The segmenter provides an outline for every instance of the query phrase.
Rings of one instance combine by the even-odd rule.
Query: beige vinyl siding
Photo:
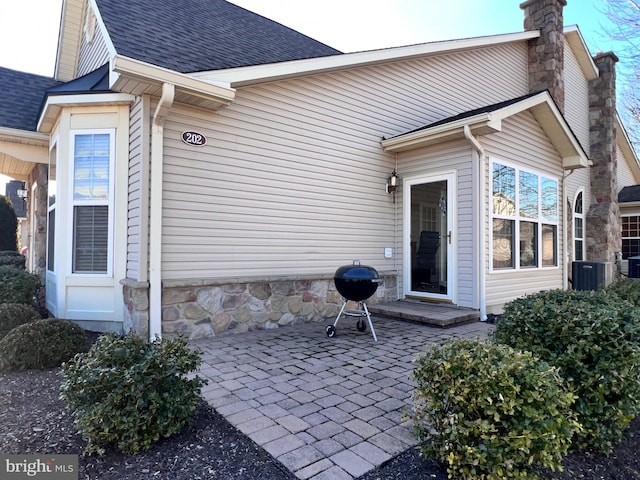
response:
[[[138,97],[136,102],[130,110],[129,151],[128,186],[127,207],[128,214],[127,231],[127,254],[126,277],[138,281],[146,281],[147,271],[148,221],[148,201],[149,191],[148,187],[149,163],[149,97]]]
[[[503,122],[503,132],[496,134],[488,135],[482,139],[490,159],[496,161],[503,161],[514,164],[531,171],[557,179],[559,188],[559,199],[563,199],[561,159],[530,112],[523,112]],[[558,241],[558,267],[549,268],[493,271],[488,271],[486,285],[486,293],[487,309],[489,313],[499,312],[504,303],[528,293],[549,289],[563,287],[563,241],[562,204],[559,208]],[[490,253],[490,231],[491,225],[488,207],[487,209],[487,248]],[[487,192],[491,192],[490,177],[487,173]]]
[[[93,41],[89,42],[86,33],[83,28],[82,39],[80,47],[77,71],[77,76],[82,76],[95,70],[109,61],[109,50],[106,42],[99,27],[97,25],[96,28]]]
[[[397,239],[397,205],[384,190],[385,181],[394,167],[394,157],[383,152],[379,143],[384,136],[400,133],[458,113],[526,93],[526,45],[516,44],[320,75],[238,89],[235,102],[216,114],[176,105],[165,124],[162,269],[164,279],[260,275],[328,273],[356,258],[385,272],[400,267],[397,250],[392,259],[384,259],[384,247],[393,247]],[[206,135],[209,143],[203,147],[186,146],[179,138],[184,130],[195,130]]]
[[[564,115],[572,130],[587,155],[589,155],[590,149],[589,97],[589,83],[579,65],[574,53],[569,46],[565,43],[564,55],[565,63],[565,110]]]
[[[82,27],[84,20],[84,0],[66,0],[63,4],[63,20],[60,31],[60,37],[58,41],[58,49],[57,53],[55,79],[66,82],[76,78],[76,69],[82,32]]]
[[[635,162],[634,158],[627,159],[618,145],[616,145],[617,167],[617,183],[618,193],[623,187],[628,186],[636,185],[639,183],[629,165],[628,161]]]
[[[418,177],[449,172],[455,172],[455,186],[457,194],[456,203],[456,218],[454,245],[456,255],[455,284],[450,287],[454,289],[457,305],[478,308],[478,291],[476,269],[477,250],[476,246],[477,224],[474,218],[475,204],[474,199],[477,193],[473,176],[472,153],[470,145],[466,140],[446,143],[431,147],[404,153],[399,155],[398,168],[404,178]],[[401,255],[401,248],[402,230],[399,234],[398,254]],[[398,218],[402,218],[402,202],[398,203]],[[399,278],[399,282],[402,291],[403,278]]]

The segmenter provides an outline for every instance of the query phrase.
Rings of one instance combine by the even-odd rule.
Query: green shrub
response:
[[[17,252],[12,252],[2,251],[0,254],[0,266],[8,265],[16,268],[24,269],[26,262],[26,257]]]
[[[418,384],[413,396],[415,432],[421,441],[430,440],[419,447],[421,455],[436,459],[446,465],[450,478],[471,479],[505,479],[534,477],[531,467],[535,464],[555,470],[561,469],[561,459],[571,444],[571,437],[579,425],[573,420],[571,407],[575,396],[563,390],[563,383],[556,369],[537,359],[529,352],[519,352],[509,347],[488,342],[454,339],[433,347],[418,357],[413,375]]]
[[[0,195],[0,251],[5,250],[17,251],[17,218],[12,205],[8,197]]]
[[[9,331],[18,326],[35,320],[41,319],[40,315],[32,306],[24,304],[4,303],[6,304],[0,304],[0,340],[9,333]]]
[[[0,340],[0,369],[8,371],[19,371],[31,369],[44,369],[57,367],[71,358],[77,353],[83,351],[85,344],[85,334],[83,329],[71,321],[54,319],[46,319],[42,320],[36,320],[19,326],[11,330],[5,337]]]
[[[0,267],[0,304],[5,303],[20,303],[32,305],[34,301],[34,297],[40,285],[40,281],[38,277],[23,270],[6,265]]]
[[[200,388],[206,382],[197,376],[189,379],[187,375],[197,369],[201,362],[200,353],[189,349],[186,341],[182,339],[147,341],[136,335],[107,334],[100,337],[88,353],[78,355],[70,362],[64,365],[61,397],[75,415],[77,429],[89,441],[85,452],[102,454],[108,446],[114,445],[120,450],[127,453],[135,453],[149,448],[162,437],[167,437],[179,431],[185,424],[198,405]]]
[[[635,279],[627,278],[613,283],[605,289],[608,294],[618,296],[618,297],[628,301],[636,306],[640,306],[640,279]]]
[[[575,446],[579,448],[592,447],[608,453],[620,439],[633,418],[640,412],[640,383],[637,378],[640,368],[640,311],[628,302],[602,291],[568,291],[554,290],[530,295],[513,301],[507,304],[494,332],[494,338],[499,342],[517,349],[526,349],[550,364],[559,367],[562,375],[578,398],[574,406],[578,421],[583,425],[583,430],[575,438]]]

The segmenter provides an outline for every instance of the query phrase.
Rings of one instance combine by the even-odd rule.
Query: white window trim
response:
[[[552,175],[531,169],[515,163],[496,158],[491,158],[489,164],[489,229],[489,272],[493,274],[506,274],[516,272],[529,272],[543,270],[556,270],[560,268],[561,261],[560,238],[561,233],[559,228],[561,211],[560,198],[560,179]],[[539,217],[535,221],[538,227],[537,238],[538,258],[536,267],[520,267],[520,230],[518,226],[520,221],[531,222],[531,218],[519,216],[519,172],[525,172],[538,176],[539,193],[541,190],[542,178],[555,181],[557,186],[557,220],[552,221],[542,217],[541,212],[541,196],[538,201]],[[493,210],[493,178],[492,174],[495,163],[512,168],[516,170],[515,193],[516,206],[514,217],[496,214]],[[514,233],[514,266],[506,268],[494,268],[493,259],[493,218],[515,220]],[[542,224],[556,226],[556,265],[546,266],[542,264]]]
[[[586,244],[585,229],[586,231],[585,214],[585,198],[584,189],[580,188],[574,195],[572,215],[573,220],[572,223],[572,230],[573,246],[572,250],[573,256],[573,260],[576,261],[576,248],[575,248],[577,236],[576,235],[576,224],[575,219],[578,218],[582,219],[582,224],[583,234],[581,238],[582,242],[582,250],[583,256],[582,261],[587,260]],[[576,211],[577,200],[580,195],[582,195],[582,213],[577,215]]]
[[[69,179],[68,192],[69,206],[67,211],[68,218],[67,241],[67,275],[80,277],[103,278],[113,277],[113,255],[114,233],[114,210],[115,204],[114,200],[115,184],[115,161],[116,157],[115,144],[116,128],[106,129],[80,129],[70,130],[69,137]],[[107,254],[107,269],[106,273],[73,272],[74,237],[73,233],[74,223],[74,206],[99,206],[108,205],[108,231]],[[75,137],[79,135],[88,135],[109,134],[109,146],[110,150],[109,167],[109,191],[108,200],[74,200],[75,150]]]
[[[56,177],[59,175],[58,169],[60,165],[58,154],[59,138],[56,136],[51,143],[49,150],[49,161],[47,165],[47,193],[46,204],[47,208],[46,221],[47,222],[46,237],[45,271],[47,275],[56,276],[58,272],[56,268],[56,260],[59,256],[55,254],[56,246],[57,244],[54,233],[53,243],[54,259],[52,269],[49,269],[49,264],[50,260],[49,255],[49,237],[51,233],[50,216],[52,210],[56,210],[56,217],[59,212],[57,208],[60,192],[57,183],[57,177],[56,179],[55,200],[54,204],[50,204],[50,190],[51,182],[50,178],[51,170],[51,157],[53,153],[55,153]],[[54,224],[54,230],[57,225]],[[56,218],[56,223],[59,223]]]

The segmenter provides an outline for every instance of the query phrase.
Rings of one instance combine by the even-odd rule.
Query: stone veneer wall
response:
[[[621,251],[621,223],[618,203],[616,139],[616,83],[615,64],[618,60],[615,54],[610,52],[597,54],[594,59],[599,72],[599,77],[589,82],[590,149],[592,165],[590,169],[591,198],[590,207],[586,217],[586,250],[588,259],[615,263],[617,253]]]
[[[169,337],[181,334],[193,339],[254,330],[274,328],[295,323],[318,321],[334,321],[344,301],[334,286],[333,276],[284,277],[213,280],[169,280],[163,282],[162,303],[162,334]],[[134,330],[141,335],[149,335],[149,321],[148,284],[126,280],[122,280],[126,307],[124,331]],[[372,298],[368,299],[367,304],[397,300],[397,283],[396,274],[380,274],[383,280]]]
[[[564,112],[564,57],[563,8],[566,4],[566,0],[529,0],[519,5],[524,12],[524,31],[540,30],[540,37],[529,40],[528,47],[528,59],[529,91],[533,93],[548,90],[561,112]]]
[[[294,323],[334,320],[342,304],[342,298],[335,288],[333,278],[303,277],[279,277],[268,279],[240,279],[229,282],[210,281],[184,282],[164,281],[162,299],[162,322],[163,334],[170,336],[178,334],[188,335],[192,339],[217,335],[224,333],[236,333],[252,330],[273,328]],[[384,280],[369,303],[396,299],[396,280],[395,276],[383,276]]]
[[[35,224],[35,228],[29,227],[29,236],[33,235],[32,242],[27,244],[34,250],[27,255],[29,259],[32,254],[34,260],[33,265],[28,264],[27,269],[33,273],[37,274],[44,283],[46,270],[47,230],[48,198],[48,166],[44,164],[36,164],[30,174],[28,182],[29,195],[31,195],[31,185],[36,184],[34,204],[35,218],[30,218],[31,214],[31,209],[27,208],[27,218],[29,226]]]

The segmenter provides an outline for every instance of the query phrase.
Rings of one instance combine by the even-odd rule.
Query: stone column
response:
[[[528,41],[528,62],[529,92],[533,93],[548,90],[561,112],[564,112],[564,58],[563,7],[567,5],[565,0],[528,0],[519,5],[524,12],[524,29],[527,31],[540,30],[540,37]]]
[[[586,219],[586,235],[587,259],[595,261],[615,262],[615,254],[621,251],[621,221],[617,198],[618,191],[617,184],[616,131],[616,83],[615,64],[618,60],[615,54],[609,52],[598,54],[593,58],[599,71],[599,77],[589,81],[590,154],[592,165],[590,169],[591,200]]]
[[[28,218],[30,229],[29,235],[33,235],[32,242],[29,247],[34,250],[28,254],[29,258],[33,253],[34,265],[28,265],[28,269],[33,273],[37,274],[44,283],[46,270],[47,230],[48,198],[48,166],[44,164],[37,164],[31,172],[28,184],[31,185],[36,184],[34,203],[35,218]],[[30,209],[27,209],[27,216],[31,215]]]

